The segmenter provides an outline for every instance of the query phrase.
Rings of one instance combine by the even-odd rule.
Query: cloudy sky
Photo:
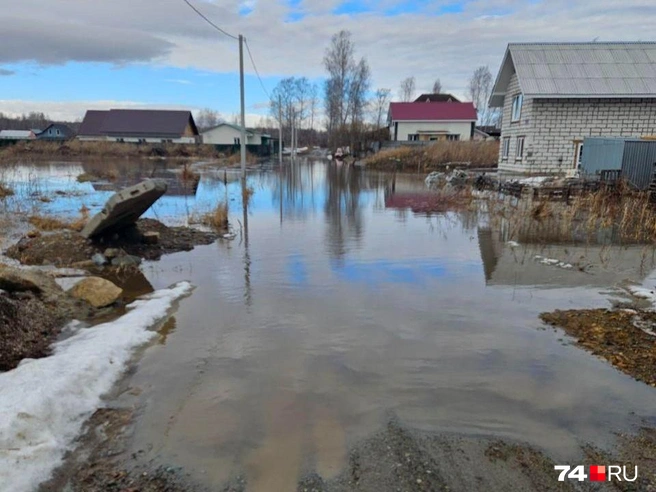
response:
[[[653,21],[656,17],[655,0],[299,0],[190,0],[203,14],[230,33],[246,36],[266,88],[270,91],[282,77],[294,75],[321,82],[323,76],[322,57],[332,35],[341,29],[351,30],[358,55],[366,57],[372,69],[373,87],[385,87],[397,92],[400,80],[408,76],[416,76],[418,91],[429,91],[434,79],[440,77],[445,91],[464,96],[468,78],[477,66],[488,65],[495,76],[508,42],[531,41],[654,40]],[[3,3],[0,19],[0,111],[10,113],[38,110],[60,119],[79,119],[87,108],[129,107],[215,108],[227,117],[239,110],[237,42],[213,30],[181,0],[22,0]],[[253,115],[266,113],[266,97],[247,59],[247,112]]]

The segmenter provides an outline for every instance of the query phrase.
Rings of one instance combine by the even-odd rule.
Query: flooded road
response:
[[[254,193],[244,210],[239,175],[204,169],[194,187],[167,195],[147,214],[169,223],[181,223],[220,200],[227,200],[236,237],[143,265],[146,280],[157,290],[187,279],[197,288],[182,302],[158,344],[146,349],[126,382],[134,390],[121,395],[111,405],[135,405],[140,409],[131,448],[142,460],[181,466],[199,481],[216,488],[238,476],[246,477],[249,491],[294,490],[300,478],[310,471],[332,479],[347,465],[349,448],[384,427],[391,417],[414,429],[472,436],[490,436],[528,442],[558,458],[575,460],[584,441],[603,446],[611,442],[615,431],[626,430],[653,416],[656,393],[564,340],[562,334],[544,328],[537,314],[555,309],[608,306],[617,282],[653,280],[651,258],[641,246],[508,245],[505,235],[468,211],[438,215],[415,214],[404,206],[404,196],[425,193],[424,182],[412,177],[380,175],[318,161],[249,172],[247,183]],[[53,213],[74,214],[82,204],[96,210],[111,192],[75,182],[76,169],[59,165],[64,180],[47,186],[80,190],[80,194],[42,205]],[[536,262],[535,255],[569,261],[606,259],[593,273]]]

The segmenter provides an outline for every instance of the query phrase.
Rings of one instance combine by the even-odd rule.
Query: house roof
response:
[[[35,134],[30,130],[0,130],[0,138],[13,139],[23,139],[32,137]]]
[[[526,97],[553,98],[656,97],[656,42],[617,42],[615,43],[535,43],[509,44],[490,99],[490,107],[502,107],[511,76],[516,72],[522,92]]]
[[[229,127],[237,131],[241,132],[241,126],[236,125],[226,122],[222,122],[215,126],[204,131],[203,130],[203,134],[207,133],[218,128],[225,126]],[[246,133],[251,135],[255,134],[253,130],[247,128]]]
[[[453,121],[457,120],[468,121],[477,121],[477,112],[472,102],[463,103],[455,102],[437,102],[428,104],[419,102],[414,102],[410,103],[390,103],[390,119],[393,121]]]
[[[99,136],[103,134],[101,128],[105,117],[110,111],[88,110],[80,126],[78,133],[79,136]]]
[[[104,135],[113,136],[163,137],[178,138],[184,134],[187,125],[191,124],[194,134],[199,135],[190,111],[158,110],[113,109],[108,111],[88,111],[80,128],[79,135],[88,136]]]
[[[447,93],[426,93],[428,94],[423,94],[418,97],[414,102],[450,102],[448,101],[456,102],[460,102],[459,99],[452,95]]]

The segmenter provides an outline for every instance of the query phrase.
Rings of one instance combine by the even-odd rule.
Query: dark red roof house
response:
[[[472,102],[413,102],[409,103],[390,103],[388,118],[392,141],[410,141],[471,140],[474,134],[475,125],[477,120],[477,111]]]

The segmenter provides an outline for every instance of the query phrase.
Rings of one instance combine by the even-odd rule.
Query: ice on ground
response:
[[[647,288],[636,286],[628,286],[627,288],[628,292],[632,295],[637,298],[646,299],[654,303],[656,302],[656,291]]]
[[[70,290],[83,280],[84,280],[88,277],[59,277],[55,278],[55,282],[65,291],[69,291]]]
[[[168,289],[160,290],[130,304],[128,313],[117,320],[79,331],[70,337],[53,345],[53,355],[42,359],[24,360],[16,369],[0,374],[0,484],[13,492],[26,492],[35,490],[40,483],[48,479],[52,471],[61,464],[65,452],[70,449],[84,422],[101,404],[101,397],[109,391],[121,375],[135,348],[147,342],[155,335],[149,328],[166,317],[174,302],[192,290],[190,283],[182,282]]]

